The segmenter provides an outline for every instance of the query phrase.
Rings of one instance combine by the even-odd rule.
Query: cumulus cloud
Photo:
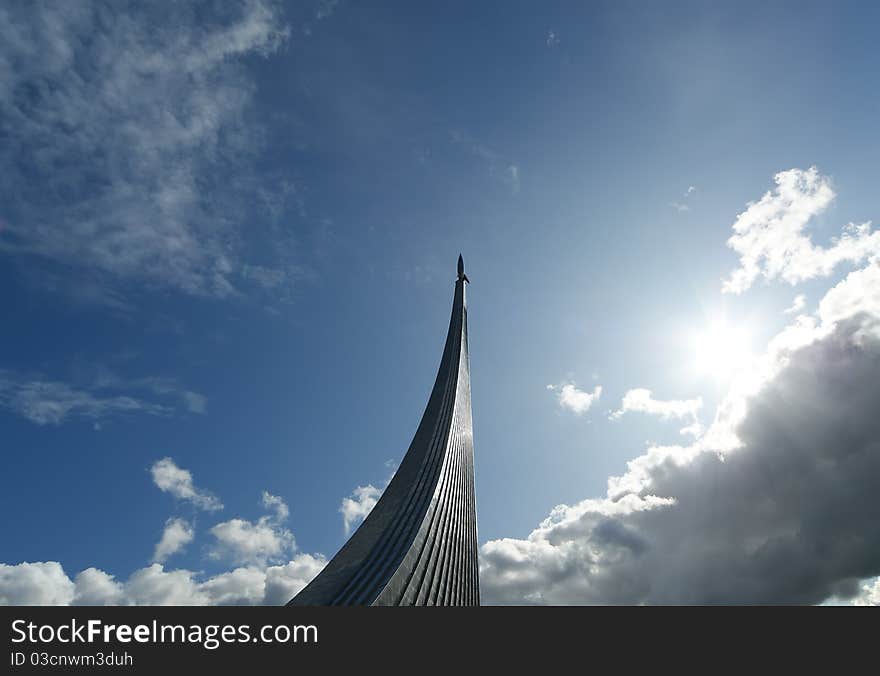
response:
[[[274,512],[275,513],[274,517],[276,522],[283,522],[287,520],[289,516],[289,509],[286,503],[281,497],[270,494],[268,491],[263,491],[261,499],[261,503],[263,507]]]
[[[484,599],[488,603],[818,603],[829,598],[872,598],[874,587],[860,590],[861,580],[880,575],[880,508],[875,497],[880,489],[880,389],[880,266],[873,262],[837,283],[823,298],[815,315],[799,317],[771,341],[756,370],[735,380],[705,435],[689,446],[654,447],[628,463],[626,474],[609,479],[606,497],[558,507],[525,539],[492,540],[481,547],[481,581]]]
[[[613,420],[620,419],[627,411],[639,412],[657,416],[664,420],[677,419],[689,419],[691,423],[682,429],[681,433],[697,436],[701,433],[702,427],[698,420],[698,414],[703,404],[702,397],[686,400],[660,400],[653,398],[651,390],[643,388],[636,388],[626,392],[622,400],[620,409],[611,413],[609,417]]]
[[[196,488],[190,471],[177,466],[173,459],[166,457],[154,463],[150,470],[154,482],[159,489],[170,494],[176,498],[190,502],[200,509],[207,511],[216,511],[223,508],[222,503],[213,495],[208,492]]]
[[[295,550],[293,535],[280,524],[289,517],[289,508],[280,497],[264,492],[260,502],[271,514],[263,516],[255,523],[241,519],[235,519],[217,524],[210,530],[218,542],[210,554],[214,559],[227,559],[240,566],[208,577],[186,569],[166,569],[162,561],[193,539],[194,532],[191,525],[181,519],[169,519],[151,565],[134,571],[124,582],[99,569],[89,568],[80,572],[72,582],[58,562],[24,563],[14,566],[0,565],[0,603],[69,605],[225,605],[282,604],[288,601],[326,565],[326,559],[320,554],[299,553],[288,558]],[[185,495],[192,492],[179,485],[191,485],[191,477],[179,481],[179,470],[176,466],[174,490]]]
[[[351,495],[343,498],[339,511],[342,515],[345,534],[349,535],[353,527],[361,522],[370,513],[382,494],[383,490],[372,485],[372,483],[365,486],[358,486],[352,491]]]
[[[265,570],[255,567],[240,567],[228,572],[217,575],[209,579],[197,586],[200,592],[207,595],[212,605],[254,605],[262,603],[265,592]]]
[[[210,597],[202,591],[192,572],[184,569],[166,571],[162,565],[157,562],[133,573],[125,584],[125,597],[128,605],[205,605],[209,603]]]
[[[592,392],[588,392],[578,389],[574,382],[569,382],[556,385],[550,384],[546,386],[547,389],[556,393],[558,403],[562,408],[570,411],[577,415],[581,415],[589,410],[595,401],[597,401],[601,395],[602,387],[597,385]]]
[[[59,562],[25,562],[17,565],[0,564],[0,605],[68,605],[74,600],[75,586],[65,573]]]
[[[880,231],[872,231],[871,223],[856,224],[850,223],[828,247],[816,245],[804,231],[812,218],[825,211],[836,196],[829,179],[813,167],[807,170],[793,169],[775,174],[776,189],[767,192],[759,201],[750,203],[745,211],[738,215],[733,225],[734,234],[727,243],[740,257],[739,266],[723,284],[723,292],[739,294],[747,290],[760,275],[769,280],[780,279],[793,285],[812,278],[828,276],[842,262],[858,263],[880,255]]]
[[[219,11],[209,3],[177,3],[161,7],[129,1],[97,5],[89,3],[18,3],[0,8],[0,163],[5,169],[0,188],[4,225],[0,234],[0,252],[26,255],[45,263],[47,271],[75,269],[95,287],[136,281],[195,295],[222,297],[236,293],[235,279],[241,267],[242,216],[234,211],[252,180],[254,149],[261,146],[260,129],[248,117],[255,89],[246,71],[245,58],[272,54],[289,35],[275,1],[245,0]]]
[[[397,461],[390,459],[383,464],[391,472],[379,488],[371,484],[356,487],[351,494],[343,499],[338,510],[342,516],[345,535],[349,535],[354,527],[363,521],[370,513],[386,488],[391,481],[397,469]]]
[[[261,505],[270,512],[254,523],[239,518],[218,524],[211,531],[218,543],[210,553],[213,558],[231,560],[237,567],[211,576],[185,569],[167,569],[163,564],[168,557],[193,540],[194,527],[183,519],[172,518],[167,521],[152,564],[136,570],[124,581],[96,567],[85,568],[71,580],[58,561],[20,563],[16,565],[0,564],[0,605],[225,605],[284,604],[309,583],[328,562],[322,554],[295,553],[294,537],[282,524],[289,516],[289,509],[283,498],[264,491],[261,497]],[[190,473],[180,469],[169,458],[154,464],[156,484],[178,497],[199,502],[217,500],[194,489]]]
[[[161,563],[166,561],[170,556],[180,551],[194,539],[194,529],[190,523],[183,519],[179,518],[172,518],[167,520],[160,540],[157,544],[154,551],[153,561]]]
[[[236,563],[260,565],[265,566],[267,562],[276,562],[295,549],[295,540],[292,534],[282,523],[288,518],[289,510],[286,504],[281,498],[264,491],[262,498],[262,505],[274,513],[259,518],[255,523],[238,517],[215,525],[209,530],[217,542],[211,553],[214,558],[227,558]]]
[[[853,605],[866,606],[880,606],[880,576],[863,585],[860,593],[853,601]]]
[[[843,282],[832,288],[820,301],[818,313],[822,321],[826,326],[846,319],[851,316],[862,315],[866,323],[880,316],[880,261],[874,260],[865,268],[849,273]]]
[[[268,605],[283,605],[302,589],[323,569],[327,562],[325,558],[319,555],[299,554],[286,564],[279,566],[271,566],[266,569],[264,597],[263,602]]]
[[[94,567],[90,567],[80,572],[76,577],[74,583],[75,591],[73,605],[97,606],[106,605],[121,605],[125,603],[125,594],[123,586],[111,575]]]
[[[262,568],[250,566],[239,568],[202,579],[199,574],[185,569],[166,570],[159,562],[137,570],[124,582],[117,581],[112,575],[95,568],[87,568],[71,580],[58,562],[24,563],[14,566],[0,565],[0,605],[253,605],[257,604],[278,605],[286,603],[307,584],[327,563],[321,555],[298,554],[285,564]]]

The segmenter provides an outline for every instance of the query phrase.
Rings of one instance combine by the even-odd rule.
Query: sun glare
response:
[[[752,336],[748,327],[723,321],[713,323],[703,331],[697,334],[693,339],[694,367],[699,374],[712,377],[720,381],[726,381],[749,367],[753,359],[752,348]]]

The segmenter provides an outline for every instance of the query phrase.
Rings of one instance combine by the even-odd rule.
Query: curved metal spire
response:
[[[440,368],[423,417],[408,450],[395,475],[368,517],[317,577],[287,605],[479,605],[478,548],[474,482],[472,425],[465,284],[469,281],[464,273],[463,259],[460,255],[452,312]]]

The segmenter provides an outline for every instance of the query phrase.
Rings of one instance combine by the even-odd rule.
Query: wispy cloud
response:
[[[520,189],[520,174],[518,166],[513,164],[508,166],[504,172],[503,177],[504,182],[510,189],[513,194],[517,194]]]
[[[556,393],[557,400],[561,408],[568,410],[577,415],[581,415],[589,410],[594,403],[600,398],[602,391],[602,387],[598,385],[590,392],[578,389],[574,382],[565,382],[557,385],[549,384],[545,388]]]
[[[191,391],[182,391],[181,396],[188,410],[193,413],[201,414],[206,412],[207,408],[207,398],[203,395],[199,393]]]
[[[304,22],[301,29],[303,34],[308,37],[312,35],[318,23],[330,18],[336,11],[340,4],[340,0],[319,0],[313,9],[309,8],[310,15]]]
[[[681,433],[699,437],[702,431],[698,418],[698,414],[703,404],[702,397],[685,400],[659,400],[654,398],[651,390],[643,388],[636,388],[626,392],[622,400],[620,408],[610,414],[609,419],[618,420],[627,412],[639,412],[660,417],[662,420],[683,419],[689,420],[690,424],[681,429]]]
[[[806,304],[806,295],[800,294],[794,298],[791,306],[784,310],[784,314],[796,314],[802,311]]]
[[[158,7],[130,1],[105,5],[24,3],[0,8],[0,154],[5,175],[0,187],[4,226],[0,235],[0,252],[33,257],[56,264],[56,270],[76,270],[95,287],[136,282],[197,295],[221,297],[234,295],[242,261],[237,204],[245,202],[237,187],[249,185],[254,149],[261,146],[258,127],[247,118],[255,89],[242,64],[245,56],[269,56],[289,34],[274,1],[248,0],[217,14],[207,7],[181,3]],[[116,291],[100,292],[94,298],[114,298]]]
[[[489,176],[504,185],[512,195],[516,195],[520,190],[521,182],[521,166],[482,142],[476,140],[461,130],[451,130],[450,139],[453,145],[459,146],[478,159],[487,167]]]
[[[0,407],[11,411],[39,425],[58,425],[72,418],[84,418],[96,421],[124,414],[171,415],[179,404],[192,413],[205,413],[207,398],[200,393],[181,389],[173,379],[153,377],[125,379],[100,366],[92,377],[72,383],[46,378],[42,375],[0,369]]]
[[[28,376],[7,371],[0,371],[0,406],[17,414],[38,425],[57,425],[72,417],[82,417],[96,421],[116,414],[137,413],[152,415],[164,415],[170,413],[172,409],[164,405],[125,395],[103,396],[95,392],[76,388],[66,383]]]
[[[320,21],[329,17],[333,14],[340,2],[340,0],[320,0],[318,7],[315,12],[315,18]]]
[[[695,186],[691,185],[687,189],[683,194],[681,200],[677,201],[672,201],[668,205],[680,213],[681,213],[690,211],[689,200],[696,194],[697,190]]]

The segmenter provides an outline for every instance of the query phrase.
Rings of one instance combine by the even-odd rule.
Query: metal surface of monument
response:
[[[287,605],[480,605],[474,484],[472,424],[465,286],[468,281],[460,255],[451,320],[438,374],[425,412],[409,448],[394,477],[363,523],[322,572]]]

